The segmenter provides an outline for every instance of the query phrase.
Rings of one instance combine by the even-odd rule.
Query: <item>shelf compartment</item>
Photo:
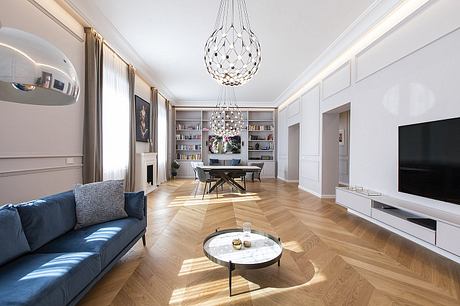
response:
[[[376,201],[373,201],[372,208],[372,218],[413,236],[425,241],[429,243],[434,245],[436,241],[436,230],[431,229],[427,227],[408,221],[408,218],[425,218],[422,216],[418,215],[399,209],[380,203]]]

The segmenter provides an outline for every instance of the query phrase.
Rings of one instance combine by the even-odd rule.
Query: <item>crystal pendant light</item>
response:
[[[204,58],[207,70],[213,78],[223,85],[230,86],[238,86],[243,84],[250,80],[258,71],[261,60],[261,49],[259,41],[251,29],[248,15],[245,0],[221,0],[215,27],[213,32],[207,41],[205,47],[205,54]]]
[[[216,107],[216,109],[212,112],[211,117],[211,131],[217,136],[226,137],[239,135],[244,126],[244,120],[242,112],[239,109],[236,103],[236,99],[235,92],[233,87],[227,87],[223,86],[221,89]]]

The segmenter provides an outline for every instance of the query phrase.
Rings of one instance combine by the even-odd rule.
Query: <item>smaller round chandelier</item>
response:
[[[242,113],[239,109],[236,103],[236,98],[234,88],[230,87],[222,87],[219,96],[216,108],[211,115],[211,131],[217,136],[226,137],[235,136],[239,135],[244,127],[244,118]]]
[[[259,41],[251,29],[248,15],[245,0],[221,0],[220,6],[214,30],[208,39],[205,46],[205,54],[204,58],[207,70],[213,78],[223,85],[230,86],[238,86],[243,84],[250,80],[258,71],[261,60],[261,49]]]

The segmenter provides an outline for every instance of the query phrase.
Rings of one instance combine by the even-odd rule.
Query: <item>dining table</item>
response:
[[[234,187],[242,193],[246,193],[246,187],[238,183],[235,179],[238,175],[244,176],[248,173],[258,172],[261,171],[261,168],[257,166],[200,166],[205,172],[218,179],[216,183],[211,187],[208,193],[212,193],[215,189],[222,185],[226,183]]]

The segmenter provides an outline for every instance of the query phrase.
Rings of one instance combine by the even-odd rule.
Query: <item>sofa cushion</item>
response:
[[[128,216],[125,210],[124,189],[124,180],[110,180],[108,181],[100,182],[77,186],[74,191],[76,204],[76,214],[77,222],[75,228],[76,229],[91,225],[113,220],[124,218]]]
[[[126,192],[124,196],[125,196],[125,210],[130,217],[134,217],[140,220],[144,219],[144,193],[145,192],[142,191],[138,192]]]
[[[93,253],[85,252],[74,252],[76,253],[40,254],[31,254],[21,257],[7,265],[0,268],[0,305],[35,305],[33,306],[66,305],[78,294],[98,275],[101,270],[99,256]]]
[[[72,252],[78,251],[99,253],[101,259],[102,270],[138,235],[145,229],[146,220],[141,221],[135,218],[126,218],[90,226],[69,232],[39,249],[36,253],[49,253]]]
[[[1,249],[0,254],[0,266],[17,257],[26,253],[30,251],[30,248],[24,232],[22,226],[20,217],[16,208],[10,205],[0,208],[0,245]]]
[[[32,251],[34,251],[48,242],[62,235],[70,230],[74,227],[76,222],[75,209],[75,202],[74,195],[72,191],[61,193],[25,203],[16,205],[16,207],[19,213],[24,231]]]

